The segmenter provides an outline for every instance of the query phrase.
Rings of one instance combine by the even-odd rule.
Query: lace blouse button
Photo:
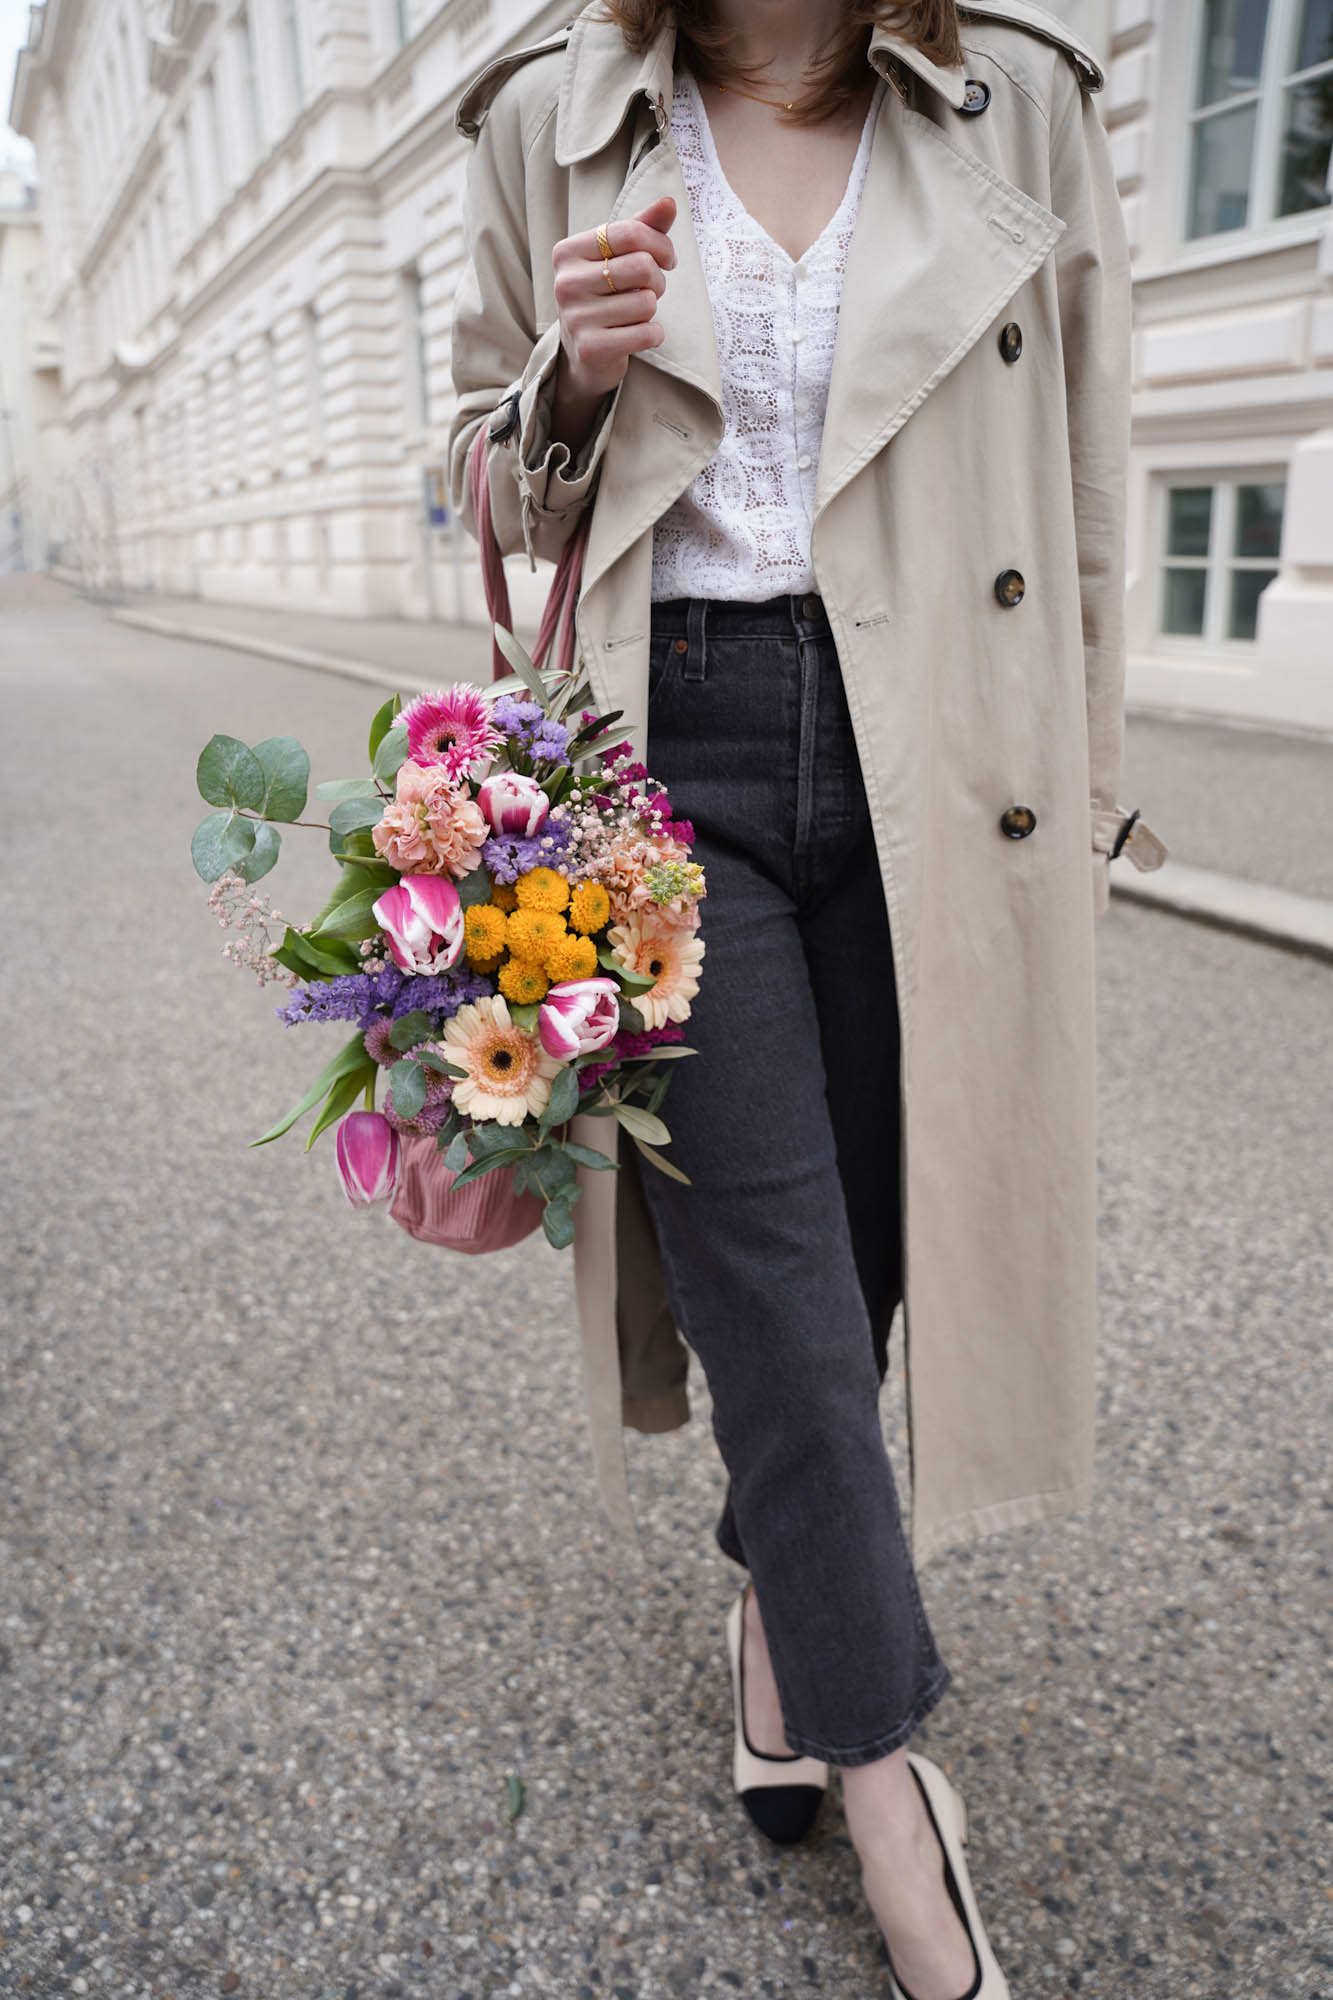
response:
[[[812,462],[810,454],[801,454],[797,460],[798,469],[803,471],[808,469]]]

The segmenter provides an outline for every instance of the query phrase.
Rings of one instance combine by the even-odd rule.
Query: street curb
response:
[[[1115,895],[1287,951],[1333,963],[1333,904],[1183,863],[1167,862],[1159,869],[1147,874],[1112,872],[1111,887]]]
[[[109,620],[165,636],[245,652],[309,670],[325,672],[398,691],[419,686],[413,674],[395,675],[384,668],[369,663],[303,649],[253,633],[179,622],[129,608],[116,608],[107,612]]]

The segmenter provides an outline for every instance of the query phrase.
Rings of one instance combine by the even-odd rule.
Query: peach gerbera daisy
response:
[[[444,1043],[448,1060],[468,1074],[454,1083],[453,1102],[458,1110],[475,1120],[518,1126],[528,1114],[539,1116],[549,1099],[550,1080],[562,1065],[546,1053],[537,1037],[522,1030],[512,1020],[504,997],[486,996],[461,1008],[444,1026]]]
[[[699,974],[705,948],[703,940],[680,925],[635,912],[611,929],[607,937],[618,961],[628,970],[655,978],[656,984],[648,990],[627,996],[649,1029],[661,1028],[669,1021],[684,1021],[691,1013],[690,1003],[699,988]]]

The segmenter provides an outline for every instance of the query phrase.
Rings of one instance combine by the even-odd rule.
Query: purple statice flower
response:
[[[540,704],[533,700],[502,695],[493,704],[492,721],[515,745],[534,760],[561,763],[567,761],[569,731],[565,724],[549,719]]]
[[[567,761],[570,733],[564,723],[548,720],[532,734],[527,744],[530,754],[535,761],[546,761],[559,764]]]
[[[310,1021],[354,1021],[365,1032],[373,1022],[387,1014],[392,1020],[419,1008],[449,1018],[465,1004],[494,991],[493,981],[463,966],[438,975],[408,975],[392,964],[377,972],[341,975],[329,980],[296,987],[290,1001],[276,1012],[287,1026]]]
[[[544,709],[534,700],[505,695],[496,698],[492,705],[491,717],[493,725],[507,736],[522,737],[523,733],[544,720]]]
[[[486,841],[481,850],[484,863],[494,880],[511,886],[520,875],[540,866],[559,869],[564,861],[571,836],[571,828],[560,820],[548,819],[540,833],[532,836],[494,836]]]

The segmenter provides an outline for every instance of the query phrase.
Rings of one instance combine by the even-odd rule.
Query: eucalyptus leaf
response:
[[[388,1039],[395,1049],[407,1050],[429,1037],[432,1027],[432,1016],[424,1009],[417,1009],[396,1019],[391,1026]]]
[[[388,1085],[395,1111],[405,1122],[416,1118],[426,1102],[427,1088],[426,1075],[420,1063],[404,1060],[392,1066]]]
[[[493,889],[492,877],[484,866],[479,866],[455,884],[463,910],[490,900]]]
[[[373,766],[379,749],[402,705],[400,695],[394,694],[378,709],[370,725],[368,744],[368,757]]]
[[[191,857],[197,872],[204,881],[213,882],[230,869],[235,868],[251,851],[255,842],[256,822],[229,811],[220,811],[209,815],[196,829],[191,842]]]
[[[379,744],[374,755],[372,768],[375,777],[387,783],[395,777],[398,770],[407,757],[408,745],[406,725],[398,723],[388,729]]]
[[[459,1173],[453,1183],[453,1190],[459,1190],[482,1177],[485,1173],[517,1165],[519,1161],[530,1157],[530,1148],[519,1149],[512,1148],[505,1152],[495,1154],[474,1162]]]
[[[637,1009],[627,1000],[622,998],[619,1003],[619,1019],[621,1032],[640,1034],[646,1032],[646,1022]]]
[[[543,1114],[542,1122],[549,1128],[565,1123],[574,1115],[578,1108],[580,1096],[577,1072],[569,1065],[560,1069],[552,1081],[547,1105]]]
[[[631,1136],[648,1144],[658,1146],[670,1143],[670,1132],[661,1119],[638,1105],[622,1103],[616,1106],[615,1115],[617,1120]]]
[[[289,735],[268,738],[253,746],[253,753],[262,770],[264,782],[264,795],[259,809],[265,818],[282,823],[289,823],[299,818],[307,803],[310,765],[308,755],[299,741]]]
[[[257,823],[247,821],[242,823],[255,825],[254,838],[249,854],[235,864],[237,873],[248,883],[253,883],[268,873],[278,861],[280,848],[280,834],[277,827],[265,821]]]
[[[377,795],[370,798],[354,798],[345,800],[335,805],[330,814],[329,823],[332,831],[344,837],[350,833],[377,825],[383,816],[384,804]]]
[[[692,1184],[688,1176],[679,1169],[651,1146],[636,1138],[635,1143],[640,1154],[647,1159],[660,1171],[669,1178],[687,1186]]]
[[[370,779],[348,779],[322,782],[315,788],[316,796],[322,800],[340,801],[356,798],[379,796],[375,782]]]
[[[523,1129],[491,1123],[482,1123],[473,1127],[471,1133],[471,1145],[474,1158],[491,1156],[515,1150],[531,1151],[530,1143],[524,1138],[521,1142],[516,1135]]]
[[[261,807],[265,790],[264,770],[254,752],[236,738],[216,733],[200,754],[196,769],[197,784],[201,795],[208,803],[218,807],[243,807],[256,812]]]
[[[562,1201],[548,1203],[542,1213],[542,1227],[548,1242],[556,1249],[567,1249],[574,1241],[576,1232],[572,1209]]]
[[[547,1147],[543,1152],[541,1165],[537,1178],[538,1185],[549,1200],[574,1181],[577,1171],[576,1164],[566,1151]]]
[[[260,1138],[250,1143],[253,1147],[266,1144],[285,1134],[298,1119],[318,1102],[338,1080],[356,1069],[363,1069],[367,1060],[362,1033],[358,1032],[343,1047],[324,1069],[304,1097],[288,1115]]]
[[[464,1170],[468,1162],[468,1145],[469,1133],[465,1130],[460,1130],[452,1138],[445,1152],[444,1164],[451,1173],[458,1173]]]

